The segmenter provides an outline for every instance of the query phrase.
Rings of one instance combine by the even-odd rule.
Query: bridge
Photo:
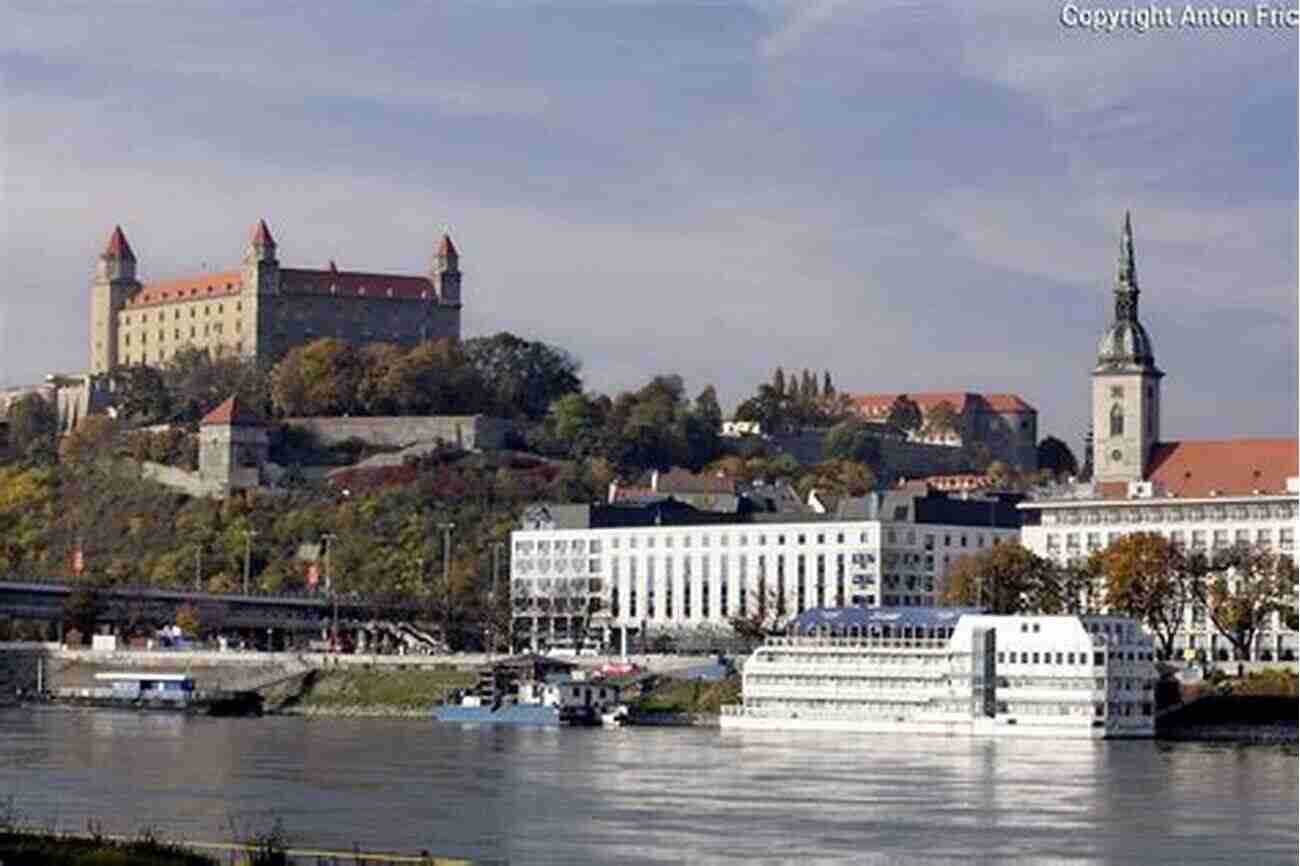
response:
[[[151,587],[121,585],[95,588],[98,607],[97,622],[115,625],[164,625],[174,623],[180,607],[193,606],[203,627],[243,633],[273,629],[278,632],[317,633],[336,624],[341,628],[361,627],[376,620],[408,621],[428,618],[428,608],[412,600],[366,596],[354,593],[327,595],[320,593],[213,593]],[[0,581],[0,619],[6,618],[64,623],[66,598],[82,587],[53,579],[11,577]]]

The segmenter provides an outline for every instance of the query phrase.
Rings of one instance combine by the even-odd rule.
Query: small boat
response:
[[[624,703],[605,707],[601,714],[601,725],[608,728],[613,728],[624,727],[629,723],[630,713],[628,708]]]
[[[433,716],[438,722],[537,726],[592,726],[600,724],[602,710],[618,701],[619,691],[615,686],[573,675],[574,665],[551,658],[530,655],[503,660],[479,670],[477,685],[471,691],[453,693],[447,702],[434,708]]]

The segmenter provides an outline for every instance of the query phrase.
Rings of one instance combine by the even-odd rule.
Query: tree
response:
[[[580,367],[579,361],[563,350],[539,341],[529,342],[507,332],[501,332],[493,336],[470,339],[463,343],[464,356],[481,377],[486,387],[494,396],[500,412],[510,415],[519,415],[534,420],[543,418],[553,402],[564,395],[581,391],[582,384],[578,374]]]
[[[1185,605],[1191,599],[1192,582],[1188,562],[1179,550],[1160,534],[1141,532],[1121,537],[1096,556],[1094,563],[1105,584],[1104,600],[1108,609],[1130,615],[1144,624],[1158,640],[1162,656],[1168,658],[1172,656],[1176,635],[1181,631]]]
[[[780,597],[775,586],[761,581],[754,593],[755,599],[748,603],[746,611],[730,619],[729,624],[738,637],[749,641],[760,642],[768,636],[782,634],[791,618],[786,609],[785,600]]]
[[[925,427],[931,434],[939,436],[950,434],[956,434],[960,432],[960,415],[951,402],[944,400],[933,406],[925,416]]]
[[[778,366],[774,372],[771,386],[777,396],[784,397],[788,395],[785,373],[782,368]]]
[[[104,611],[104,602],[99,592],[93,586],[83,586],[75,588],[63,601],[63,618],[66,626],[79,632],[84,637],[94,634],[99,619]]]
[[[114,368],[111,374],[115,388],[115,402],[120,416],[135,422],[146,424],[154,423],[168,418],[172,411],[172,397],[167,388],[162,372],[154,366],[139,364]]]
[[[112,457],[119,426],[116,420],[104,415],[91,415],[82,419],[73,431],[64,438],[60,445],[60,459],[67,464],[87,466]]]
[[[1018,544],[1005,543],[960,558],[953,562],[946,576],[942,596],[946,605],[983,607],[999,614],[1028,613],[1054,614],[1069,608],[1059,573],[1051,563]]]
[[[212,357],[207,350],[194,347],[184,347],[176,352],[162,368],[162,377],[170,396],[172,417],[178,421],[195,422],[234,393],[243,403],[261,412],[269,405],[267,373],[253,359],[236,356]]]
[[[905,394],[900,394],[891,405],[888,416],[888,423],[899,430],[911,432],[919,431],[922,427],[924,420],[919,405]]]
[[[1053,436],[1048,436],[1037,445],[1037,460],[1039,468],[1049,470],[1056,476],[1079,476],[1079,466],[1074,454],[1065,442]]]
[[[58,416],[54,406],[40,394],[28,393],[13,402],[8,409],[8,451],[14,457],[38,463],[53,463],[57,452]]]
[[[323,338],[290,350],[271,372],[270,391],[272,401],[278,413],[291,416],[324,416],[349,414],[360,408],[357,395],[361,369],[357,353],[344,341],[333,338]]]
[[[878,436],[869,424],[857,418],[851,418],[837,424],[830,428],[823,442],[823,454],[829,459],[854,461],[873,467],[879,467],[881,456],[881,448]]]
[[[827,398],[835,397],[836,393],[829,370],[825,370],[823,374],[822,391],[822,397]]]
[[[1297,569],[1290,556],[1243,544],[1217,553],[1209,563],[1198,562],[1193,587],[1195,597],[1204,606],[1211,621],[1233,646],[1239,659],[1252,659],[1254,641],[1273,613],[1285,614],[1294,606],[1297,589]]]

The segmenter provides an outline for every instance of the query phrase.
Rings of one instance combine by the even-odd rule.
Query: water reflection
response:
[[[21,810],[40,820],[78,828],[91,816],[124,833],[148,823],[190,838],[227,838],[230,826],[263,827],[277,815],[297,840],[321,845],[419,851],[518,863],[779,862],[955,862],[1190,863],[1250,852],[1250,863],[1295,862],[1297,775],[1295,750],[1073,741],[951,739],[908,736],[685,730],[588,731],[460,727],[409,721],[190,718],[120,714],[9,712],[0,714],[0,793],[12,791]]]

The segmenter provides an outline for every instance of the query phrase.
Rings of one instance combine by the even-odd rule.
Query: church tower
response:
[[[459,254],[449,235],[444,233],[436,250],[430,277],[436,289],[439,302],[443,305],[459,307],[461,303],[460,292],[461,274],[459,270]]]
[[[1139,320],[1139,294],[1130,216],[1126,213],[1122,234],[1118,273],[1114,290],[1114,319],[1099,342],[1097,362],[1092,375],[1092,417],[1094,441],[1094,481],[1099,482],[1126,482],[1144,480],[1153,447],[1159,438],[1160,384],[1163,374],[1155,365],[1152,341]]]
[[[91,334],[90,343],[91,372],[96,374],[107,372],[119,364],[118,345],[118,317],[126,302],[141,286],[136,277],[136,258],[120,226],[116,226],[103,252],[99,256],[92,288]]]

